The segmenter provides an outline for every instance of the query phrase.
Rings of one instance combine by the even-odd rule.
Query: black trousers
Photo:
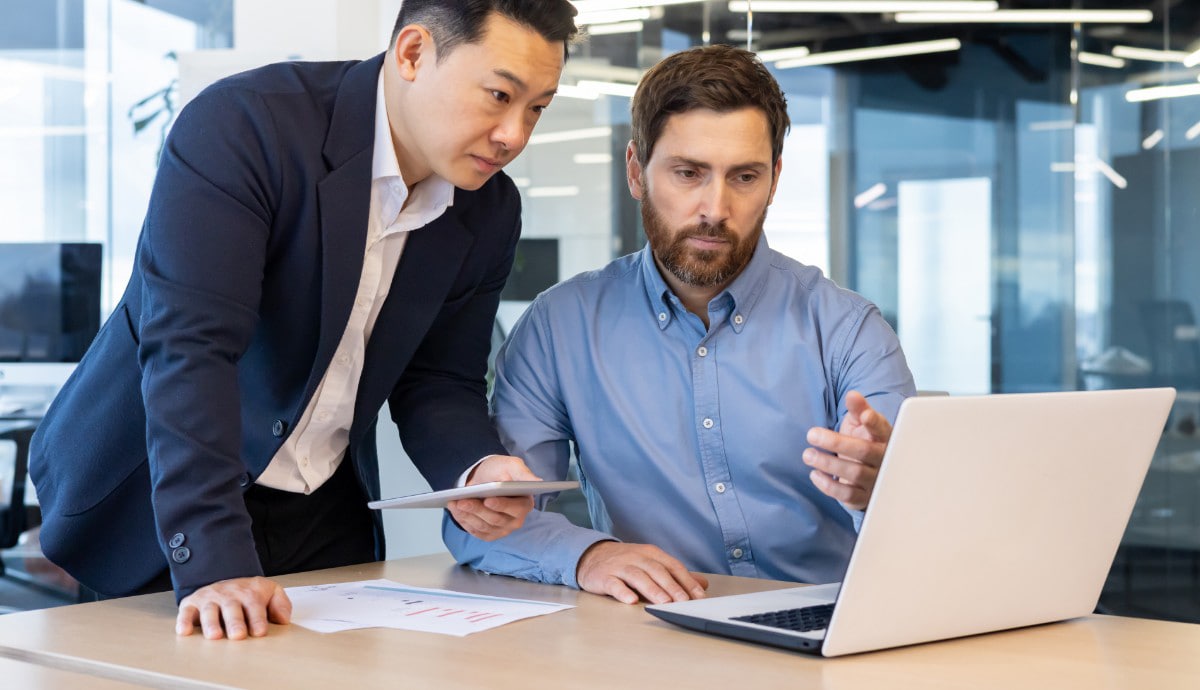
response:
[[[264,574],[270,576],[375,561],[375,538],[372,511],[366,507],[367,500],[358,483],[351,461],[347,458],[343,461],[330,479],[315,491],[307,495],[253,485],[244,493],[245,504],[252,519],[252,533]],[[142,594],[173,590],[169,568],[165,570],[135,593]],[[81,587],[80,601],[93,601],[107,597]]]

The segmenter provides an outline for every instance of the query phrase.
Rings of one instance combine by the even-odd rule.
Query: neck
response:
[[[672,292],[676,295],[687,310],[700,318],[706,328],[709,326],[708,307],[709,302],[724,290],[732,280],[732,278],[717,285],[702,287],[689,284],[682,281],[670,271],[664,267],[657,257],[654,258],[657,269]]]

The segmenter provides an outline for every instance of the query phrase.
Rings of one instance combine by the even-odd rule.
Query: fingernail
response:
[[[705,596],[705,592],[702,588],[698,587],[692,590],[692,597],[695,599],[703,598]]]
[[[817,445],[820,443],[822,436],[821,430],[815,428],[811,428],[808,432],[806,437],[809,443]]]
[[[805,463],[811,465],[814,459],[815,452],[811,449],[807,449],[802,453],[802,458]]]

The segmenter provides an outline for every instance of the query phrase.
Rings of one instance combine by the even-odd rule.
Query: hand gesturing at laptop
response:
[[[803,461],[813,468],[809,478],[819,490],[851,509],[864,510],[869,502],[892,428],[890,422],[881,414],[874,410],[860,393],[852,391],[846,396],[847,412],[838,432],[814,426],[808,431],[807,440],[812,446],[803,452]]]

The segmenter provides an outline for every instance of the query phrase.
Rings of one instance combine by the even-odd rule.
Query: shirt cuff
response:
[[[488,458],[493,456],[495,454],[486,456],[469,467],[461,474],[455,484],[455,488],[461,488],[465,486],[468,478],[473,471],[484,461]]]

